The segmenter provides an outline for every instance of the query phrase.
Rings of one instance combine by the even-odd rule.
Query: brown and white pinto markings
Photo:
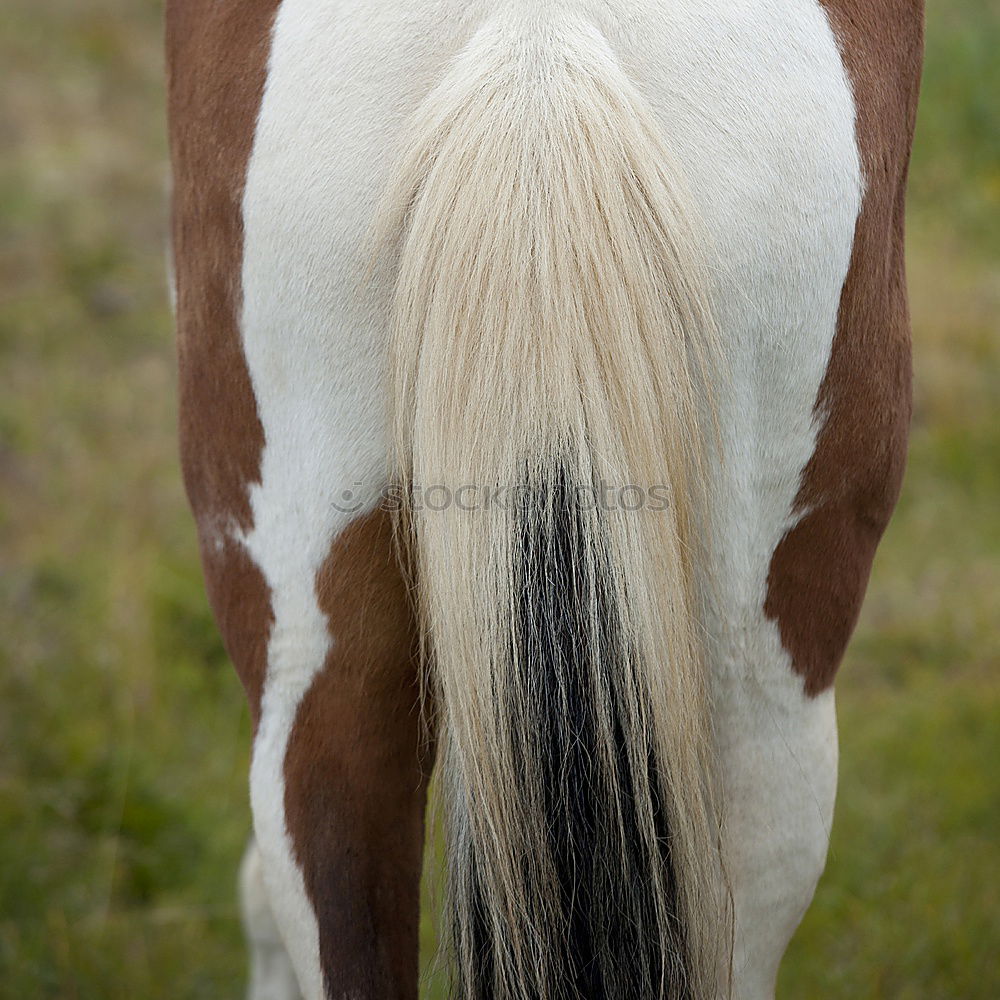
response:
[[[629,771],[638,757],[612,763],[638,810],[661,810],[675,848],[650,883],[672,891],[653,905],[650,926],[616,938],[571,900],[594,890],[555,865],[529,890],[548,895],[541,909],[509,910],[498,875],[466,873],[455,891],[478,891],[458,932],[461,1000],[773,998],[779,960],[813,893],[825,860],[837,781],[833,678],[858,614],[875,549],[899,493],[910,408],[909,335],[903,266],[903,200],[921,63],[922,5],[918,0],[167,0],[170,127],[182,465],[196,519],[209,599],[247,695],[255,728],[250,782],[255,835],[240,876],[252,956],[251,1000],[413,998],[417,995],[419,883],[428,774],[437,738],[446,746],[442,765],[464,774],[449,811],[471,854],[484,850],[479,822],[503,826],[458,764],[476,752],[452,733],[460,684],[430,684],[446,693],[441,713],[420,710],[420,654],[446,627],[425,603],[439,582],[417,566],[417,593],[407,583],[393,537],[392,519],[376,502],[400,470],[390,414],[408,411],[394,394],[399,373],[398,267],[429,275],[424,291],[447,271],[435,255],[475,239],[459,212],[482,203],[483,233],[526,229],[485,204],[491,163],[531,164],[511,177],[512,199],[550,180],[546,158],[564,152],[586,180],[579,191],[600,190],[610,177],[650,199],[635,216],[600,199],[608,227],[640,218],[636,271],[630,274],[626,240],[609,240],[608,268],[625,267],[621,288],[641,291],[663,269],[665,298],[703,280],[719,354],[705,394],[712,428],[689,521],[709,539],[694,549],[692,611],[711,716],[708,743],[718,790],[718,842],[703,843],[706,858],[719,848],[734,926],[718,921],[718,948],[731,961],[713,986],[684,879],[694,870],[683,854],[686,806],[700,801],[663,749],[674,745],[627,731],[619,736],[652,763],[649,775]],[[554,911],[566,916],[530,983],[517,954],[505,950],[503,913]],[[599,838],[587,789],[566,788],[550,827],[588,817],[551,848],[557,862],[570,844],[569,872],[585,871],[580,831],[594,835],[593,852],[633,827],[622,816]],[[408,157],[443,189],[437,202],[431,182],[412,190],[393,246],[372,271],[372,232]],[[524,646],[557,673],[561,705],[579,695],[543,613]],[[568,727],[570,743],[601,736],[585,725],[591,711],[611,728],[629,716],[616,702],[573,705],[551,730]],[[470,287],[491,294],[530,285],[470,252]],[[474,440],[509,430],[506,400],[465,410]],[[573,109],[524,158],[514,140],[533,135],[535,109]],[[655,228],[675,220],[705,261],[662,261],[672,245]],[[586,321],[567,340],[593,346],[610,384],[632,360],[603,354]],[[405,248],[421,210],[438,212],[425,260]],[[608,654],[611,670],[633,669],[639,691],[651,667],[636,650]],[[539,579],[573,580],[582,565],[600,576],[603,558],[539,569]],[[621,611],[601,579],[582,604]],[[594,300],[618,275],[597,278],[583,316],[614,307]],[[683,314],[683,343],[699,347],[698,309]],[[685,496],[674,495],[670,522],[683,540]],[[611,902],[643,912],[637,883]],[[572,753],[563,746],[546,765],[566,774]],[[661,179],[684,203],[677,209],[655,192]],[[630,970],[620,954],[644,954],[650,968]],[[429,421],[442,401],[430,396],[415,419]],[[437,121],[441,132],[412,138],[420,122]],[[621,125],[620,143],[600,139],[610,121]],[[537,816],[511,817],[526,829],[545,827]],[[465,309],[469,330],[484,330],[477,310]],[[670,646],[663,671],[684,670]],[[550,493],[567,469],[548,468]],[[578,289],[550,288],[565,303]]]

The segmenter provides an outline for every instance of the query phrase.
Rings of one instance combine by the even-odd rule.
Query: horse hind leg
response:
[[[238,890],[242,923],[250,957],[249,980],[246,996],[248,1000],[303,1000],[294,970],[280,933],[263,878],[262,860],[255,838],[251,835],[241,863],[238,881]]]

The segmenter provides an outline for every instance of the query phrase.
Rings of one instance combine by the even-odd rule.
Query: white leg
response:
[[[255,840],[251,837],[242,861],[239,874],[239,893],[242,921],[250,955],[249,985],[246,1000],[303,1000],[296,977],[274,916],[263,877],[262,860]]]
[[[733,1000],[773,1000],[780,961],[810,902],[826,861],[836,788],[837,746],[833,691],[810,700],[801,693],[801,680],[788,670],[788,679],[764,688],[752,682],[735,684],[718,701],[716,720],[720,738],[726,806],[725,845],[734,905],[735,931]]]

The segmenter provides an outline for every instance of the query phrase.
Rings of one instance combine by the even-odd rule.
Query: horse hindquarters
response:
[[[416,988],[416,904],[423,797],[412,619],[385,523],[371,511],[386,478],[390,287],[381,277],[366,283],[367,239],[401,131],[494,5],[461,3],[427,14],[311,0],[284,0],[271,38],[275,1],[248,4],[170,3],[168,12],[184,467],[212,604],[255,714],[253,805],[274,909],[305,995],[412,996]],[[905,300],[902,293],[901,199],[915,86],[919,34],[917,5],[894,1],[874,15],[845,0],[820,4],[781,2],[760,7],[693,0],[625,18],[604,6],[594,22],[649,105],[711,248],[712,305],[729,373],[714,388],[722,455],[707,470],[713,557],[704,564],[709,672],[727,819],[724,828],[736,917],[734,995],[745,1000],[769,997],[782,952],[810,897],[825,856],[835,781],[835,736],[829,683],[855,616],[873,550],[898,485],[907,385]]]

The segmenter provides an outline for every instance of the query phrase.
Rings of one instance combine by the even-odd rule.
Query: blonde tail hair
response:
[[[596,28],[583,21],[502,18],[482,27],[420,108],[409,131],[380,223],[395,242],[397,274],[391,359],[398,475],[414,488],[404,522],[415,568],[428,666],[442,733],[457,994],[462,1000],[716,998],[727,994],[729,936],[711,777],[711,745],[696,598],[703,515],[708,371],[716,347],[695,237],[654,118]]]

